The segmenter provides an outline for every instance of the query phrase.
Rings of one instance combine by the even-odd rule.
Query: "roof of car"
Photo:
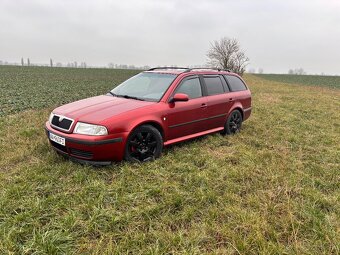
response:
[[[217,68],[195,68],[175,67],[155,67],[157,68],[152,68],[146,71],[147,72],[159,73],[170,74],[177,74],[186,73],[205,74],[217,74],[215,73],[222,74],[230,73],[233,74],[228,70],[224,70]]]

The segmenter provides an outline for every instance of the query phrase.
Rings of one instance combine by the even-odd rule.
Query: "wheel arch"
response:
[[[242,116],[242,121],[244,118],[244,113],[243,109],[240,105],[236,105],[236,106],[231,108],[228,114],[229,117],[230,113],[234,111],[235,110],[241,111],[240,112]]]
[[[165,137],[164,130],[161,124],[156,121],[152,120],[147,120],[149,121],[145,121],[137,124],[133,127],[129,133],[130,133],[137,128],[144,125],[150,125],[157,129],[160,133],[163,139],[163,142]]]

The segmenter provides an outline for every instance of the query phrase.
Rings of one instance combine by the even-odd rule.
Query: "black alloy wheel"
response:
[[[239,132],[241,128],[243,119],[242,116],[241,112],[239,110],[235,110],[233,111],[232,111],[227,120],[225,124],[225,128],[222,134],[234,134]]]
[[[144,125],[136,128],[129,136],[126,144],[125,153],[125,159],[129,161],[138,162],[144,162],[153,160],[159,157],[162,151],[163,145],[163,140],[161,135],[159,131],[154,127],[150,125]]]

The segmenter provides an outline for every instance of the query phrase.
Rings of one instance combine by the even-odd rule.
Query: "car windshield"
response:
[[[138,74],[125,81],[109,92],[115,96],[135,99],[139,100],[154,101],[159,101],[162,97],[170,85],[177,76],[174,74],[168,74],[145,72],[141,72],[143,73]]]

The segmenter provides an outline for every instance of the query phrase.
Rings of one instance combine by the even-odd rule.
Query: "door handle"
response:
[[[235,100],[233,98],[229,98],[229,102],[233,102]]]
[[[207,106],[207,104],[206,103],[202,103],[201,108],[206,108]]]

